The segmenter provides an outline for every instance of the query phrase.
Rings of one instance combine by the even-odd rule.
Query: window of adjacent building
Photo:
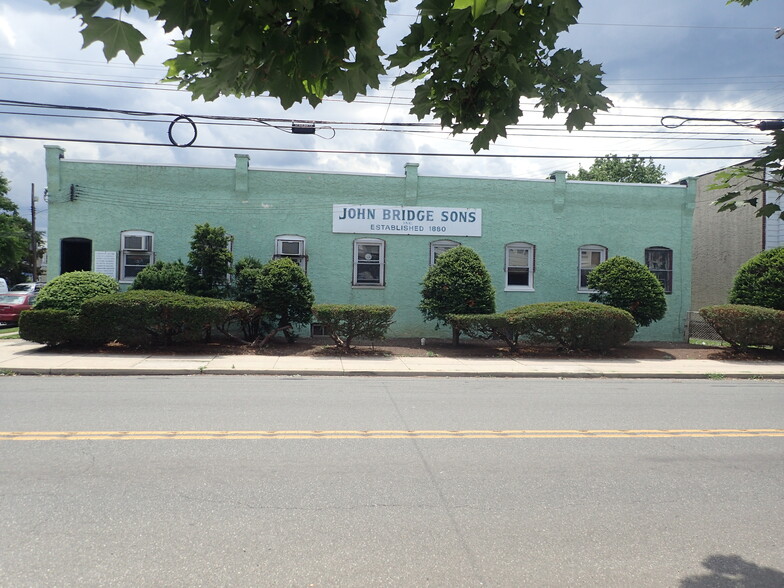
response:
[[[305,241],[304,237],[289,235],[276,236],[274,259],[285,258],[289,258],[300,266],[305,272],[307,269],[307,259],[305,247]]]
[[[505,250],[505,267],[506,281],[505,290],[533,290],[534,262],[535,247],[532,244],[519,242],[506,245]]]
[[[461,245],[458,242],[450,240],[438,240],[430,243],[430,253],[429,262],[431,266],[434,265],[439,256],[450,249]]]
[[[140,271],[154,262],[154,244],[153,233],[144,231],[123,231],[121,234],[121,256],[120,281],[133,281]]]
[[[665,247],[652,247],[645,250],[645,263],[649,270],[659,279],[663,286],[666,294],[672,293],[673,265],[673,251]]]
[[[586,245],[579,248],[579,279],[578,290],[585,291],[589,291],[587,283],[587,276],[594,268],[607,259],[607,248],[600,245]]]
[[[354,241],[354,262],[353,285],[358,286],[384,286],[384,276],[385,244],[383,240],[377,239],[358,239]]]

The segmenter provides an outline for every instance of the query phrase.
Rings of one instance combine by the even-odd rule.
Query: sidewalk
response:
[[[115,354],[74,351],[64,352],[49,351],[42,345],[17,339],[0,340],[0,374],[41,375],[253,375],[385,376],[534,377],[586,378],[601,377],[634,378],[730,378],[784,379],[784,362],[697,360],[573,359],[482,358],[411,357],[320,357],[249,355],[204,355],[162,356],[140,352],[136,354]]]

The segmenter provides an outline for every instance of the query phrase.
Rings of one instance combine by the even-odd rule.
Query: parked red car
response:
[[[36,294],[27,292],[10,292],[0,294],[0,325],[14,325],[18,324],[19,316],[23,310],[29,310],[35,302]]]

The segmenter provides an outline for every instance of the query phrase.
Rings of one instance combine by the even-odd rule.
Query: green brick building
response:
[[[390,337],[447,337],[449,332],[424,322],[418,308],[422,278],[438,253],[458,244],[469,246],[481,256],[493,279],[499,311],[526,304],[548,301],[589,300],[584,278],[593,266],[610,257],[622,254],[647,264],[666,285],[668,309],[665,319],[637,332],[636,340],[680,341],[685,337],[686,314],[690,307],[692,220],[696,188],[693,178],[674,186],[566,181],[566,172],[555,172],[549,179],[531,180],[426,176],[419,173],[419,164],[407,164],[401,176],[250,169],[248,155],[235,155],[234,167],[197,167],[67,160],[62,147],[46,146],[49,210],[49,278],[67,271],[87,269],[106,273],[129,285],[138,271],[153,260],[186,260],[195,224],[222,225],[232,237],[235,260],[248,255],[264,260],[289,255],[304,267],[312,282],[318,303],[387,304],[398,308]]]

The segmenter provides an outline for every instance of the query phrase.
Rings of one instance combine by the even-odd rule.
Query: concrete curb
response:
[[[302,371],[292,370],[204,369],[167,369],[163,370],[149,369],[96,368],[90,369],[66,368],[16,368],[2,367],[0,371],[7,371],[6,376],[61,376],[80,377],[103,376],[214,376],[317,377],[383,377],[406,378],[432,377],[449,378],[467,378],[546,379],[714,379],[778,380],[784,378],[784,373],[760,374],[725,372],[717,373],[659,372],[596,372],[576,371],[548,372],[530,371],[508,372],[444,371],[419,371],[415,372],[359,370],[355,371],[323,370],[308,370]]]

